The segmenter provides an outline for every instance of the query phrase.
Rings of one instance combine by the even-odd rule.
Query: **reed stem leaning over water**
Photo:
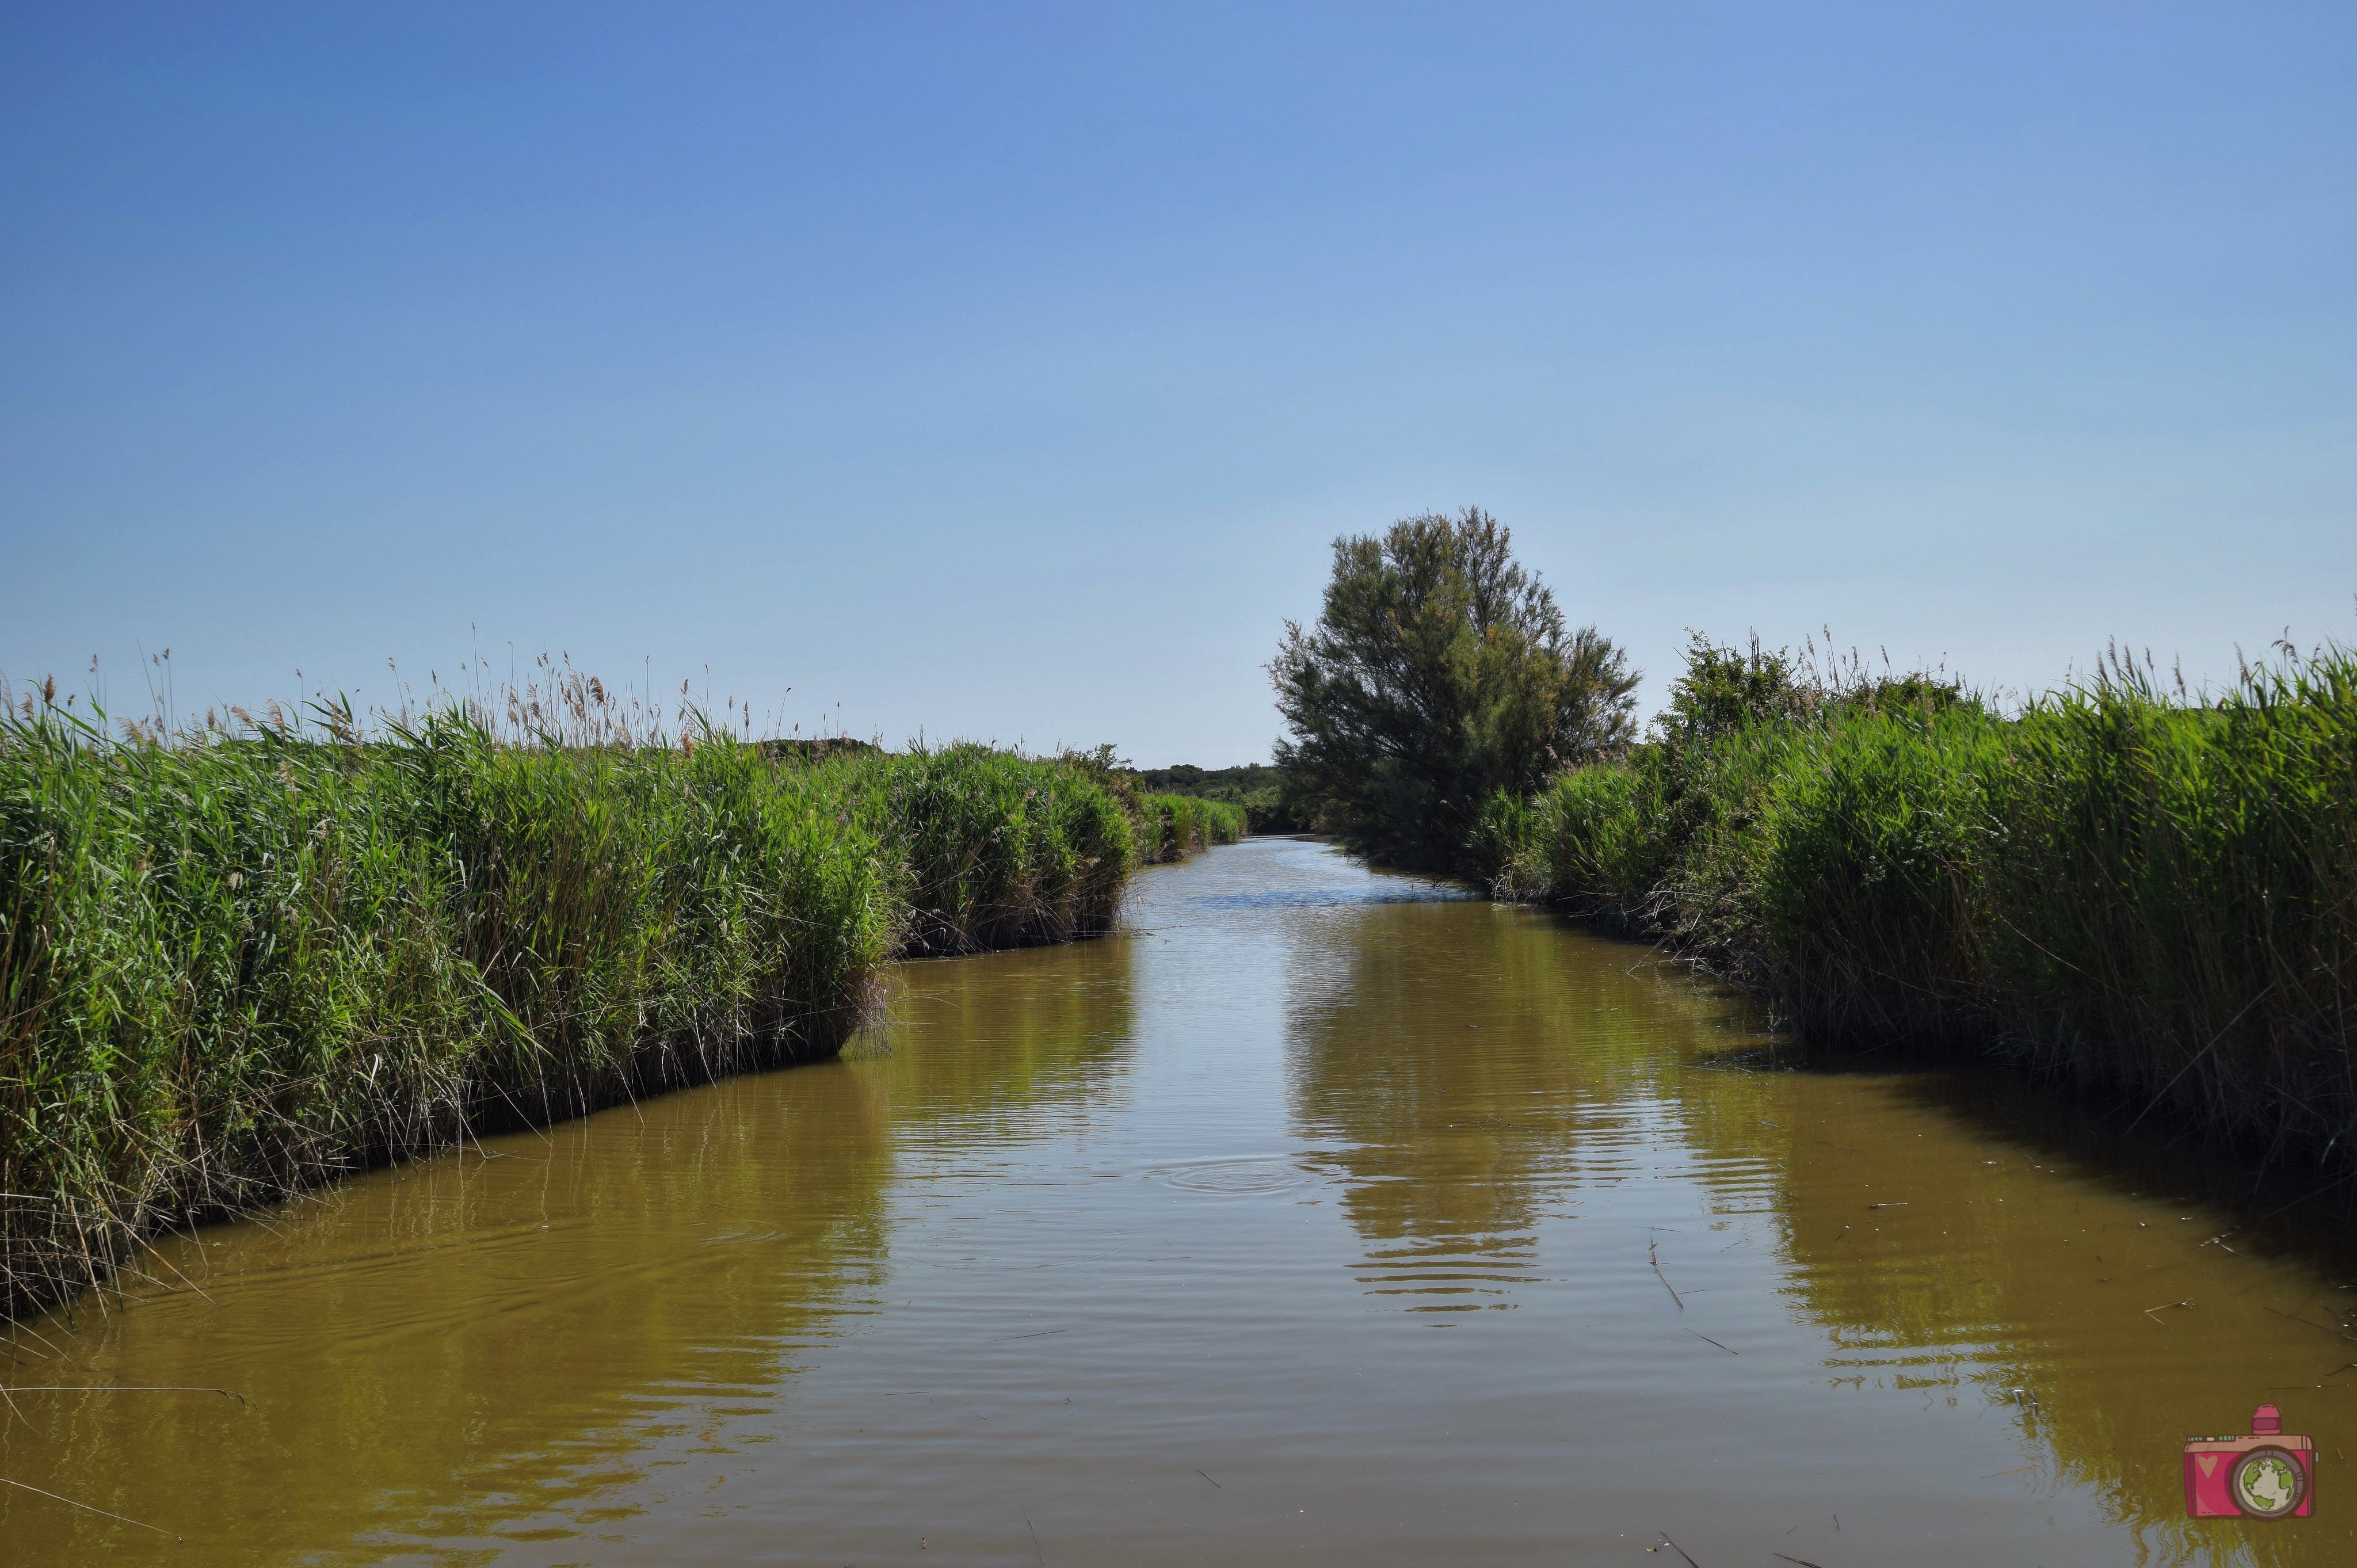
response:
[[[1502,894],[1543,899],[1612,926],[1661,939],[1777,998],[1806,1033],[1852,1043],[1938,1039],[2121,1094],[2140,1114],[2157,1104],[2274,1157],[2347,1160],[2357,1145],[2357,654],[2333,649],[2246,671],[2222,696],[2165,698],[2149,667],[2109,660],[2091,681],[2007,717],[1925,678],[1770,693],[1744,722],[1681,735],[1674,727],[1625,759],[1565,773],[1532,801],[1492,800],[1476,854]],[[1732,668],[1744,654],[1698,647],[1695,667]],[[1752,650],[1751,680],[1778,657]]]
[[[1236,835],[1240,811],[1136,798],[1103,768],[960,745],[907,753],[746,741],[703,725],[683,740],[532,725],[497,736],[476,707],[452,703],[363,737],[345,709],[323,708],[310,731],[279,721],[117,737],[59,707],[27,700],[0,719],[0,1307],[14,1316],[102,1280],[141,1236],[173,1223],[235,1212],[373,1163],[448,1145],[469,1131],[547,1122],[681,1084],[834,1053],[873,1004],[881,966],[896,955],[955,953],[1088,936],[1111,926],[1133,866]]]

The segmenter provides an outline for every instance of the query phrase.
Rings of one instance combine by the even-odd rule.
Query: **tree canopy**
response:
[[[1317,802],[1318,822],[1355,853],[1404,868],[1440,872],[1458,867],[1484,801],[1498,790],[1526,795],[1555,771],[1629,744],[1637,677],[1620,650],[1591,626],[1570,630],[1548,587],[1512,560],[1510,530],[1475,508],[1452,518],[1432,513],[1401,520],[1381,536],[1344,536],[1334,542],[1334,570],[1314,629],[1290,621],[1270,671],[1290,739],[1277,742],[1276,757],[1301,799]]]

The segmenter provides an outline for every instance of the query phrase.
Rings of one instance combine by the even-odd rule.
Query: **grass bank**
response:
[[[1654,938],[1775,997],[1804,1034],[1856,1045],[1912,1039],[1964,1047],[2122,1096],[2138,1116],[2156,1106],[2274,1156],[2324,1160],[2357,1152],[2357,657],[2337,650],[2249,672],[2215,700],[2164,695],[2151,671],[2111,664],[2087,683],[2002,717],[1951,686],[1921,679],[1809,688],[1770,655],[1702,648],[1654,740],[1620,760],[1566,772],[1532,800],[1491,800],[1473,855],[1503,895],[1544,900],[1633,935]]]
[[[818,754],[709,735],[683,746],[504,742],[455,707],[368,740],[332,713],[324,734],[263,725],[120,740],[47,707],[11,714],[0,729],[0,1307],[16,1316],[137,1263],[139,1239],[166,1225],[236,1212],[356,1168],[448,1145],[474,1131],[559,1119],[673,1087],[833,1053],[866,1012],[888,960],[1070,940],[1108,928],[1134,866],[1237,835],[1242,812],[1126,791],[1083,760],[1042,761],[967,746],[890,757],[869,749]]]

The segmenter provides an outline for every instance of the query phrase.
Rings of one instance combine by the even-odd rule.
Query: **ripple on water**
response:
[[[1447,886],[1416,883],[1383,882],[1372,885],[1263,890],[1241,894],[1206,896],[1186,900],[1196,907],[1211,909],[1249,911],[1290,908],[1318,908],[1415,903],[1467,901],[1480,896],[1465,889]]]
[[[1312,1184],[1318,1178],[1286,1155],[1218,1158],[1154,1167],[1141,1173],[1146,1177],[1179,1190],[1215,1195],[1254,1195],[1290,1190]]]

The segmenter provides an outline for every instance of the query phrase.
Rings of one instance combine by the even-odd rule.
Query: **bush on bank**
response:
[[[1805,1033],[1855,1043],[1905,1038],[1957,1044],[2158,1105],[2275,1155],[2348,1155],[2357,1118],[2357,1047],[2349,1004],[2357,945],[2357,655],[2335,650],[2245,674],[2216,700],[2164,699],[2147,671],[2112,663],[2086,684],[2002,718],[1953,688],[1920,678],[1826,690],[1780,676],[1706,717],[1694,688],[1729,689],[1693,661],[1654,741],[1617,760],[1563,773],[1533,800],[1492,799],[1473,847],[1478,868],[1505,895],[1543,899],[1624,930],[1662,939],[1777,998]],[[1775,658],[1710,650],[1723,665]]]
[[[354,1167],[449,1144],[468,1131],[557,1119],[667,1088],[834,1052],[866,1011],[890,958],[1075,939],[1109,927],[1133,866],[1236,836],[1241,813],[1155,796],[1135,810],[1085,768],[963,746],[900,756],[846,751],[808,758],[716,736],[683,746],[508,745],[453,711],[363,744],[346,724],[328,741],[270,729],[119,742],[47,708],[0,724],[0,1307],[13,1315],[94,1282],[159,1226],[247,1208]]]

